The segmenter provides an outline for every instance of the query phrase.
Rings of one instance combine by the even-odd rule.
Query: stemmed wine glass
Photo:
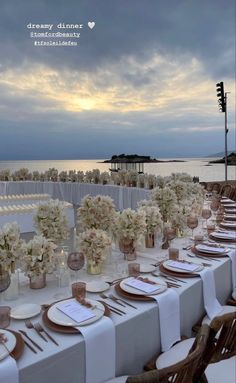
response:
[[[171,228],[166,228],[165,232],[167,240],[168,240],[169,244],[169,246],[171,246],[171,242],[176,236],[176,228],[170,227]]]
[[[2,293],[6,290],[7,290],[10,285],[11,281],[10,275],[8,271],[4,270],[1,270],[0,277],[0,300],[1,302]]]
[[[193,215],[189,215],[187,218],[187,225],[192,231],[192,240],[193,238],[193,232],[196,227],[197,229],[198,223],[198,217]]]
[[[79,252],[73,252],[69,254],[67,260],[67,264],[70,269],[76,272],[76,282],[78,279],[78,271],[83,268],[85,262],[85,258],[83,253]]]
[[[214,214],[214,220],[216,220],[216,213],[218,210],[220,206],[220,202],[216,199],[212,200],[212,201],[210,205],[211,210]]]
[[[206,228],[207,226],[208,220],[211,216],[212,214],[211,210],[207,208],[203,208],[202,211],[202,219],[203,217],[206,221]]]

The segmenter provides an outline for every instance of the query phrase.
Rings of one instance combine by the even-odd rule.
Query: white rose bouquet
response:
[[[138,211],[144,212],[145,213],[146,221],[146,227],[147,233],[153,234],[157,232],[158,231],[162,231],[163,225],[163,223],[160,211],[158,207],[156,206],[149,206],[148,205],[140,207]]]
[[[105,231],[98,229],[89,229],[77,236],[77,245],[80,250],[88,260],[92,262],[93,266],[102,263],[106,259],[108,247],[111,245],[111,240]]]
[[[67,218],[64,212],[64,204],[58,200],[50,200],[47,203],[39,205],[39,206],[34,217],[35,225],[38,233],[51,240],[57,242],[64,240],[68,237],[68,223]]]
[[[125,209],[121,212],[116,213],[115,221],[113,226],[114,236],[120,240],[124,239],[128,239],[136,241],[141,237],[139,236],[145,235],[147,229],[146,220],[146,216],[144,211],[135,211],[129,208]]]
[[[175,192],[168,187],[169,186],[165,186],[162,188],[156,188],[152,190],[151,197],[153,201],[155,201],[159,208],[162,216],[163,221],[166,222],[171,219],[171,217],[177,203],[177,198]]]
[[[52,273],[54,266],[53,262],[54,256],[54,244],[42,236],[36,236],[26,244],[24,253],[23,262],[23,269],[26,275],[30,277],[38,275],[45,273]]]
[[[9,269],[16,260],[18,260],[22,252],[23,240],[20,239],[20,232],[19,227],[16,222],[12,222],[14,223],[8,223],[4,225],[0,231],[0,269],[2,268]]]
[[[92,228],[99,229],[106,231],[110,229],[114,219],[115,215],[115,207],[113,201],[110,197],[106,196],[98,195],[94,197],[87,195],[82,199],[82,203],[81,207],[77,210],[78,216],[78,222],[84,229],[88,229]]]

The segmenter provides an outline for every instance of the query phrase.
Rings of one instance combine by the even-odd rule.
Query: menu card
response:
[[[199,265],[194,264],[192,263],[188,263],[176,261],[168,261],[168,266],[170,266],[174,268],[185,270],[191,272],[193,272],[199,269]]]
[[[79,323],[83,322],[96,316],[91,310],[82,305],[76,301],[72,301],[68,302],[64,302],[57,306],[57,308],[69,317],[75,321]]]
[[[129,278],[124,282],[125,284],[134,288],[142,291],[149,294],[154,292],[155,291],[159,290],[162,287],[155,284],[155,285],[141,281],[141,280],[133,278]]]

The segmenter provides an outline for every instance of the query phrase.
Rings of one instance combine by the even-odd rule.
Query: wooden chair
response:
[[[231,192],[229,198],[235,201],[236,201],[236,187],[235,187],[231,189]]]
[[[186,345],[182,343],[186,341],[180,342],[165,353],[161,354],[162,358],[159,362],[162,366],[143,373],[135,376],[123,376],[110,380],[105,383],[194,383],[193,379],[194,373],[199,364],[205,351],[210,329],[208,325],[203,325],[196,337],[190,340],[188,338],[188,347],[186,353]],[[181,345],[185,355],[181,359],[179,356],[179,352]],[[166,355],[169,359],[170,363],[165,359]],[[172,357],[174,353],[176,357]]]
[[[231,193],[232,187],[230,184],[226,184],[222,186],[221,190],[220,194],[221,192],[221,195],[229,198]]]
[[[219,183],[214,183],[212,187],[212,192],[215,192],[216,194],[220,194],[221,190],[221,184]]]

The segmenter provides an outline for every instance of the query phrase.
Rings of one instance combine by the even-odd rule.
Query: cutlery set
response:
[[[45,330],[39,322],[34,324],[28,319],[26,319],[25,322],[25,326],[30,329],[34,329],[38,336],[46,342],[48,342],[48,339],[51,340],[55,345],[59,346],[59,345],[55,339]],[[27,332],[23,330],[17,330],[23,335],[23,339],[25,344],[33,353],[37,354],[38,350],[42,352],[44,351],[42,347],[33,339],[29,336]],[[49,338],[47,339],[45,336],[45,334]]]
[[[100,297],[105,300],[109,299],[118,305],[124,307],[124,308],[127,306],[134,308],[132,309],[137,309],[137,307],[131,304],[120,298],[115,297],[113,294],[107,295],[101,292]],[[119,315],[123,315],[127,313],[125,312],[119,308],[116,307],[111,305],[106,301],[106,305],[108,306],[111,311]]]

